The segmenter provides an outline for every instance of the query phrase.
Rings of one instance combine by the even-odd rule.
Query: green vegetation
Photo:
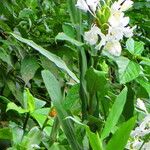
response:
[[[44,150],[126,150],[149,150],[150,144],[150,48],[150,0],[135,0],[133,4],[131,0],[119,0],[118,2],[107,0],[95,0],[95,4],[92,0],[5,0],[1,0],[0,3],[0,103],[0,150],[33,150],[37,149]],[[119,10],[112,11],[112,5],[121,1]],[[124,11],[126,7],[130,7]],[[116,24],[118,20],[119,25]]]

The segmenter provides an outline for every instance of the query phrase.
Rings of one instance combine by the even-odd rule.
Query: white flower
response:
[[[100,40],[99,44],[95,47],[97,50],[100,50],[102,46],[104,46],[105,45],[107,41],[107,37],[102,33],[99,34],[99,35],[101,39]]]
[[[86,12],[88,11],[93,14],[93,12],[94,14],[99,3],[99,0],[78,0],[76,6],[77,7],[82,10]]]
[[[35,148],[36,149],[40,149],[40,148],[37,144],[33,144],[31,145],[32,149]]]
[[[139,127],[135,128],[135,130],[131,132],[131,136],[134,137],[142,137],[150,133],[150,114],[148,114],[144,119],[142,123],[141,123]]]
[[[133,30],[137,27],[135,26],[131,28],[128,26],[129,27],[125,27],[123,30],[124,34],[124,36],[128,38],[133,36]]]
[[[145,112],[146,113],[148,113],[144,103],[141,99],[138,98],[137,100],[137,104],[138,108],[139,108]]]
[[[119,41],[109,41],[111,42],[107,42],[107,44],[106,44],[104,49],[107,50],[108,50],[109,53],[115,56],[120,56],[121,54],[122,49]]]
[[[122,11],[120,12],[125,11],[132,7],[133,3],[133,1],[129,0],[118,0],[120,1],[116,1],[112,4],[111,9],[112,12],[117,11]]]
[[[93,12],[95,13],[97,7],[99,3],[99,0],[86,0],[87,4],[90,8],[92,11]]]
[[[84,36],[84,40],[91,45],[95,45],[98,41],[98,35],[102,34],[101,33],[101,31],[95,24],[91,29],[90,31],[85,32]]]
[[[129,22],[129,17],[124,17],[124,13],[117,11],[114,13],[110,15],[112,16],[110,16],[108,21],[111,26],[114,27],[122,26],[123,27],[127,26]]]
[[[124,30],[120,27],[112,27],[110,26],[108,30],[107,39],[108,41],[112,41],[117,40],[118,41],[122,39],[124,34],[123,31]]]
[[[121,6],[120,11],[126,11],[127,10],[133,6],[133,1],[129,0],[125,0],[123,4]]]
[[[86,12],[89,11],[89,8],[86,2],[84,1],[86,0],[78,0],[76,6],[77,7],[82,10]]]

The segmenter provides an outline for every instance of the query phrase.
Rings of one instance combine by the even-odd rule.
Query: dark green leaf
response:
[[[10,128],[3,128],[1,129],[0,130],[0,139],[5,139],[10,140],[8,139],[12,140],[12,133]]]
[[[67,41],[73,44],[74,45],[78,46],[79,47],[83,46],[85,44],[83,43],[82,43],[70,37],[64,33],[60,33],[54,38],[57,40],[62,40]]]
[[[30,46],[39,52],[46,57],[51,61],[57,66],[61,69],[67,72],[69,76],[73,78],[76,82],[80,82],[79,81],[73,72],[71,71],[70,70],[66,65],[65,63],[61,58],[54,54],[46,50],[32,41],[30,40],[25,39],[17,35],[12,33],[13,36],[18,40]]]
[[[25,57],[22,62],[21,65],[21,74],[23,79],[26,84],[30,81],[29,80],[33,78],[36,72],[39,67],[39,66],[36,59],[33,57]]]

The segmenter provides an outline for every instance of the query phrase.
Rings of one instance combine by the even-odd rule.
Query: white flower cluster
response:
[[[110,16],[108,20],[108,26],[107,33],[106,35],[102,33],[101,29],[96,25],[95,24],[91,27],[90,31],[85,32],[85,33],[84,37],[85,41],[91,45],[96,45],[96,49],[100,50],[101,47],[104,46],[104,49],[110,51],[108,52],[115,56],[120,56],[121,54],[122,49],[121,47],[120,40],[122,40],[124,36],[128,38],[133,36],[133,31],[135,28],[136,27],[131,28],[128,26],[129,22],[129,17],[125,17],[124,15],[124,11],[125,11],[132,7],[133,3],[131,0],[118,0],[118,2],[114,2],[110,8]],[[98,6],[100,7],[99,0],[78,0],[77,4],[76,6],[82,10],[86,11],[85,12],[89,11],[90,13],[95,14]],[[99,42],[99,36],[101,40]]]
[[[132,131],[131,134],[131,139],[128,143],[126,147],[127,148],[131,150],[135,150],[140,149],[141,145],[142,146],[142,150],[149,150],[150,148],[150,140],[149,142],[145,142],[143,145],[143,141],[142,138],[147,135],[150,135],[150,114],[147,114],[147,115],[138,127],[134,128],[136,129]]]

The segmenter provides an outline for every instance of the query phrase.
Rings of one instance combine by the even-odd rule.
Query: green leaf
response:
[[[132,118],[126,122],[122,124],[119,128],[115,133],[108,143],[107,147],[106,145],[106,150],[115,150],[117,147],[117,150],[124,150],[125,147],[129,138],[131,130],[132,130],[135,124],[136,118],[134,117]]]
[[[32,145],[37,144],[38,146],[41,142],[42,137],[42,133],[40,129],[37,127],[33,127],[28,133],[25,137],[24,135],[24,137],[21,144],[20,143],[21,147],[22,147],[22,146],[26,148],[28,150],[32,150],[33,149]]]
[[[95,70],[94,68],[90,68],[89,71],[88,69],[85,76],[87,84],[87,89],[90,94],[92,94],[96,92],[97,91],[101,92],[102,94],[105,89],[106,91],[105,87],[107,82],[106,77],[106,73],[102,71]]]
[[[67,72],[69,76],[77,82],[79,82],[78,78],[77,78],[73,72],[71,71],[70,70],[66,65],[65,63],[61,58],[54,54],[46,50],[32,41],[30,40],[28,40],[19,36],[15,34],[11,33],[16,39],[30,46],[46,57],[51,61],[58,67],[63,70]]]
[[[134,40],[131,38],[129,38],[126,42],[126,47],[128,51],[132,54],[134,53]]]
[[[102,143],[98,133],[97,132],[95,133],[91,132],[88,126],[85,126],[86,132],[90,142],[92,149],[93,150],[103,150]]]
[[[75,30],[72,25],[73,24],[66,23],[65,24],[64,23],[62,27],[65,34],[72,38],[75,38]]]
[[[37,121],[41,128],[42,128],[43,125],[46,119],[49,114],[50,110],[50,108],[43,108],[35,110],[32,114],[31,112],[31,116]],[[51,119],[50,122],[51,122],[53,121]],[[52,123],[51,123],[51,127],[52,125]]]
[[[76,84],[72,86],[70,90],[69,90],[65,99],[63,102],[63,105],[66,110],[70,110],[71,112],[74,111],[72,112],[77,111],[80,109],[80,105],[79,90],[79,84]]]
[[[141,77],[137,78],[136,80],[144,89],[145,87],[145,89],[149,95],[150,98],[150,86],[149,81]]]
[[[84,43],[78,41],[70,37],[64,33],[60,33],[54,38],[57,40],[62,40],[67,41],[71,43],[76,46],[80,47],[84,45]]]
[[[11,129],[13,138],[13,145],[15,145],[20,144],[24,135],[24,131],[21,126],[16,124],[16,123],[13,122],[9,122],[9,125]]]
[[[10,55],[8,55],[4,49],[0,48],[0,59],[8,64],[8,65],[13,66],[12,64]]]
[[[9,103],[8,103],[6,111],[10,110],[14,110],[18,112],[20,114],[22,114],[28,112],[28,110],[21,108],[21,107],[16,105],[15,103],[11,102]]]
[[[138,77],[141,71],[140,65],[139,65],[136,63],[132,61],[127,58],[123,57],[118,57],[120,58],[116,58],[116,62],[118,66],[119,77],[121,85],[122,84],[124,84],[133,80]]]
[[[24,100],[23,98],[24,102],[24,108],[28,110],[29,112],[33,112],[35,109],[35,100],[31,93],[30,93],[29,89],[25,89],[24,94]]]
[[[0,139],[12,140],[12,133],[10,128],[4,128],[0,129]]]
[[[34,97],[35,103],[35,109],[39,109],[43,107],[46,103],[45,101],[35,98]]]
[[[104,129],[103,129],[101,137],[103,139],[107,137],[111,131],[115,126],[117,123],[122,112],[126,101],[127,93],[127,87],[125,87],[117,97],[113,105],[109,114],[105,123]]]
[[[60,84],[55,77],[50,71],[46,70],[42,71],[42,76],[46,87],[52,101],[52,102],[56,103],[60,103],[61,102],[63,98],[62,95],[61,88]]]
[[[19,85],[15,84],[18,82],[13,82],[13,80],[8,79],[6,82],[8,86],[8,87],[14,96],[18,101],[18,102],[22,104],[23,96],[22,91]]]
[[[33,57],[25,57],[22,62],[21,65],[21,74],[23,79],[26,85],[28,83],[29,81],[29,80],[33,78],[36,72],[39,67],[39,66],[36,59]]]
[[[57,112],[59,120],[61,124],[68,141],[70,144],[73,150],[82,150],[82,148],[79,144],[76,137],[73,125],[71,121],[65,119],[68,115],[64,108],[63,107],[61,100],[62,100],[62,96],[60,84],[55,77],[50,71],[46,70],[42,71],[42,76],[46,87],[50,97]]]
[[[144,43],[143,42],[139,42],[135,41],[131,38],[129,38],[126,43],[126,47],[129,52],[134,55],[141,55],[142,51],[143,53],[144,47]]]

